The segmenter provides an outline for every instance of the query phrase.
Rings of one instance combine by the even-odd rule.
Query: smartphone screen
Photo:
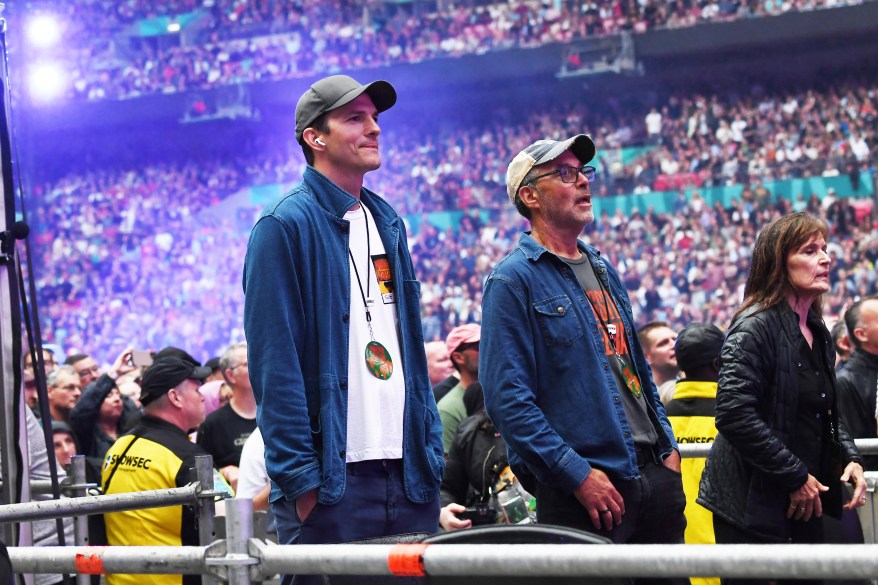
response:
[[[132,362],[134,366],[141,367],[146,367],[150,366],[153,362],[153,357],[151,352],[147,350],[132,350]]]

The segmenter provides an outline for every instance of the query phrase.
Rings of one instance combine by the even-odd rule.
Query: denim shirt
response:
[[[479,376],[485,396],[486,407],[490,417],[506,441],[512,466],[523,462],[539,481],[572,493],[590,473],[593,466],[621,478],[638,477],[635,447],[617,384],[606,355],[600,329],[586,297],[571,268],[525,233],[516,248],[498,264],[489,276],[484,291]],[[634,327],[630,301],[616,270],[601,258],[598,250],[579,241],[579,247],[589,258],[597,276],[613,297],[622,319],[633,364],[639,375],[647,402],[648,414],[659,434],[658,451],[664,458],[677,446]]]
[[[258,406],[257,421],[265,440],[266,470],[272,481],[272,502],[284,496],[290,501],[319,486],[318,501],[325,504],[337,503],[345,490],[349,328],[350,314],[349,222],[342,217],[358,201],[310,166],[306,169],[302,182],[280,200],[266,207],[251,233],[244,265],[245,320],[250,378]],[[402,220],[383,199],[363,187],[360,200],[371,212],[385,249],[397,289],[398,330],[405,385],[403,440],[404,485],[407,498],[414,503],[425,503],[437,498],[444,467],[440,422],[428,377],[419,305],[420,283],[416,280]]]

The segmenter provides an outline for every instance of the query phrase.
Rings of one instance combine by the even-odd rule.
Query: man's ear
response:
[[[539,207],[539,194],[536,188],[531,185],[523,185],[518,192],[518,197],[527,208],[531,209]]]
[[[308,128],[303,131],[302,137],[303,139],[313,151],[321,151],[325,149],[325,144],[321,144],[321,142],[318,142],[319,136],[318,132],[313,128]]]
[[[854,329],[853,334],[854,336],[861,344],[868,341],[864,328],[859,325]]]

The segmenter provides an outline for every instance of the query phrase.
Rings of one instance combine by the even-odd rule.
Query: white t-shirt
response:
[[[347,436],[346,461],[351,462],[379,459],[402,459],[402,446],[405,399],[405,382],[398,333],[397,288],[385,250],[372,216],[364,206],[360,208],[346,213],[344,218],[350,222],[350,271],[351,291],[348,381]],[[392,363],[392,373],[387,380],[379,379],[370,372],[365,359],[367,345],[374,340],[385,347]],[[372,335],[370,333],[363,301],[363,294],[374,301],[370,307]],[[366,230],[368,222],[369,238],[367,243]]]
[[[266,470],[264,441],[259,428],[256,428],[245,441],[240,460],[236,497],[254,499],[269,483],[269,477]]]

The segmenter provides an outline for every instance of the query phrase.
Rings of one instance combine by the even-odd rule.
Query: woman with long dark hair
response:
[[[756,239],[742,304],[733,319],[722,350],[716,407],[716,425],[719,432],[702,476],[698,502],[713,512],[716,543],[758,543],[769,542],[824,543],[822,514],[839,517],[843,506],[842,483],[853,484],[853,497],[843,508],[852,509],[864,504],[866,487],[860,455],[838,416],[835,391],[834,344],[822,320],[821,296],[830,290],[830,258],[826,252],[827,224],[805,212],[782,216],[764,228]],[[723,584],[765,583],[759,580],[723,579]]]

